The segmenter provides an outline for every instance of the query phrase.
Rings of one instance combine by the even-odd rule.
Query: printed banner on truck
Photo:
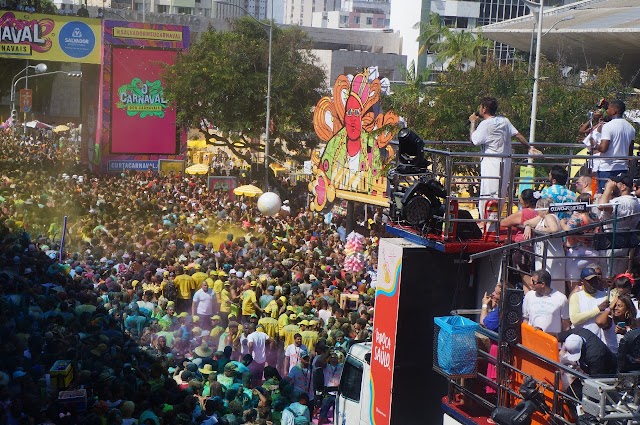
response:
[[[397,327],[403,248],[382,238],[379,247],[378,271],[372,345],[371,368],[371,395],[370,418],[371,424],[378,425],[386,425],[390,423],[395,354]]]
[[[31,59],[38,61],[55,61],[100,64],[102,43],[101,20],[71,16],[45,15],[8,11],[0,11],[0,57]]]
[[[111,126],[111,154],[123,154],[174,155],[178,153],[179,144],[176,132],[176,111],[167,101],[164,94],[164,82],[162,75],[164,64],[173,65],[178,51],[124,48],[114,48],[112,55],[112,86],[111,111],[112,115]]]

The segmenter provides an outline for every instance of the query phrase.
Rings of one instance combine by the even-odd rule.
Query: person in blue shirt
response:
[[[497,332],[499,328],[499,305],[502,288],[502,284],[498,282],[493,292],[489,295],[485,292],[482,302],[482,307],[480,319],[480,324],[491,331]]]
[[[577,194],[569,190],[566,186],[568,179],[568,171],[563,167],[555,164],[551,169],[549,176],[549,180],[551,181],[551,185],[543,189],[541,193],[541,198],[550,198],[553,203],[557,203],[576,202]],[[560,219],[567,218],[571,215],[568,213],[560,212],[556,214]]]

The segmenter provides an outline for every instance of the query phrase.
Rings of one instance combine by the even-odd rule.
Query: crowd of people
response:
[[[2,242],[0,249],[0,343],[3,361],[0,367],[0,422],[10,424],[265,424],[328,423],[346,352],[352,343],[370,339],[376,278],[378,231],[376,221],[367,230],[364,269],[350,272],[344,269],[345,217],[309,213],[294,200],[286,203],[286,213],[271,218],[259,213],[254,199],[230,199],[227,192],[208,190],[204,178],[129,172],[115,175],[93,175],[82,168],[75,146],[4,134],[0,136],[0,235]],[[342,294],[358,294],[357,306],[340,306]],[[79,391],[73,402],[60,398],[60,390]],[[69,217],[63,233],[64,216]]]

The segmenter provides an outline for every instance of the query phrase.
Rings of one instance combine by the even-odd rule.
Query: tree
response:
[[[231,31],[223,32],[211,29],[201,34],[199,40],[186,52],[179,55],[175,65],[166,67],[166,94],[168,99],[176,103],[178,124],[185,128],[199,128],[209,144],[228,147],[232,152],[250,163],[250,152],[264,151],[264,145],[259,136],[264,133],[266,106],[268,55],[268,36],[261,25],[249,17],[234,21]],[[316,60],[309,50],[311,44],[306,34],[297,27],[282,29],[274,25],[272,50],[271,125],[271,154],[281,159],[287,156],[301,159],[304,153],[308,158],[308,148],[313,147],[313,132],[312,109],[323,94],[325,79],[324,71],[315,64]],[[209,131],[211,124],[217,131]]]
[[[508,117],[517,129],[526,137],[529,133],[533,80],[527,76],[526,63],[513,66],[501,66],[491,60],[464,71],[456,69],[440,74],[436,84],[416,84],[415,79],[393,87],[393,95],[382,98],[384,110],[392,110],[404,118],[409,126],[425,140],[468,141],[469,137],[468,117],[477,107],[482,96],[495,96],[499,102],[499,113]],[[539,87],[536,140],[542,142],[576,143],[578,134],[577,129],[586,119],[586,114],[600,98],[621,98],[627,103],[627,109],[637,109],[640,99],[627,94],[633,92],[622,79],[618,70],[613,65],[589,73],[590,77],[582,82],[579,77],[565,78],[561,71],[563,65],[543,61],[541,65],[541,75]],[[544,153],[569,153],[560,148],[545,148]],[[475,151],[470,143],[459,148],[460,151]],[[540,167],[536,171],[543,175],[549,171]],[[457,172],[470,173],[470,169],[463,170],[459,168]]]
[[[443,35],[443,29],[447,29],[442,24],[441,19],[439,14],[430,11],[428,22],[418,22],[414,27],[414,29],[420,28],[420,33],[417,39],[420,46],[418,53],[419,55],[433,53],[433,47],[438,44]]]

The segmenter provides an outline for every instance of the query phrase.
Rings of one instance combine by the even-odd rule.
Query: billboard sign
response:
[[[177,55],[177,51],[118,48],[114,48],[112,55],[113,72],[112,81],[112,89],[111,154],[122,154],[174,155],[178,153],[179,143],[176,131],[176,111],[167,101],[164,95],[164,82],[162,75],[164,64],[173,64]]]
[[[130,170],[139,171],[148,171],[151,167],[152,171],[158,171],[158,161],[138,160],[112,160],[108,162],[108,167],[107,171],[112,172],[121,172]]]
[[[371,359],[371,389],[370,424],[381,425],[390,423],[396,340],[403,252],[403,247],[392,243],[385,239],[381,239],[379,249],[377,286],[376,290]]]
[[[39,61],[55,61],[100,64],[102,43],[101,20],[71,16],[29,14],[20,12],[0,11],[0,57],[31,59]]]

